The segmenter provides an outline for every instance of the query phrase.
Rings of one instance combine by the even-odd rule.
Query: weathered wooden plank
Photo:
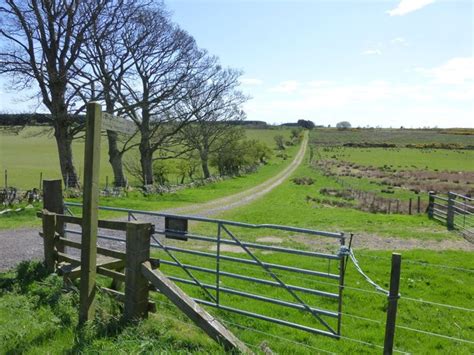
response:
[[[98,220],[98,227],[100,228],[121,231],[125,231],[127,222],[119,221],[102,220]],[[61,222],[66,223],[74,224],[78,225],[82,225],[82,217],[71,216],[65,215],[58,215],[57,217]]]
[[[184,313],[197,325],[213,339],[224,346],[227,351],[238,351],[247,354],[253,353],[246,346],[216,319],[194,301],[176,285],[171,281],[159,270],[152,270],[151,266],[149,262],[144,262],[141,268],[143,275],[163,294],[167,297]]]
[[[102,112],[102,129],[107,130],[119,132],[129,135],[134,134],[137,129],[135,123],[122,117],[112,115],[106,112]]]
[[[97,253],[106,256],[118,259],[125,259],[126,255],[124,252],[122,252],[98,246],[97,249]],[[64,238],[59,238],[58,243],[59,244],[77,249],[82,249],[82,244],[79,242]]]
[[[97,267],[97,273],[101,275],[113,278],[113,279],[121,282],[125,282],[125,274],[114,270],[111,270],[101,266]]]
[[[84,181],[83,196],[82,229],[81,273],[80,288],[80,298],[79,321],[81,324],[93,318],[95,311],[96,268],[98,217],[99,183],[101,126],[102,112],[100,104],[91,101],[87,106],[86,131],[84,161]]]

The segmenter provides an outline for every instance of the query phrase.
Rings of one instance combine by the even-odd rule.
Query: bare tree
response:
[[[123,0],[117,3],[110,2],[105,10],[88,31],[90,39],[82,48],[81,58],[86,65],[79,73],[97,83],[98,90],[94,99],[104,101],[106,112],[113,114],[120,110],[119,99],[124,79],[132,77],[132,69],[134,64],[130,49],[140,45],[148,34],[144,33],[140,36],[135,37],[135,43],[128,42],[125,46],[124,38],[128,31],[135,12],[145,10],[149,4],[139,0]],[[134,135],[125,137],[114,131],[107,130],[109,160],[114,174],[114,186],[123,188],[127,183],[122,162],[124,153],[131,148],[130,142],[134,140]]]
[[[248,98],[239,91],[237,89],[241,72],[230,69],[223,69],[218,65],[209,69],[213,72],[210,80],[203,84],[208,88],[205,90],[200,89],[197,93],[190,91],[185,101],[189,107],[189,111],[194,112],[194,118],[193,123],[184,127],[182,131],[185,145],[198,151],[204,178],[210,178],[209,163],[209,156],[217,151],[222,149],[231,141],[230,137],[234,135],[235,126],[231,126],[231,122],[239,121],[245,119],[245,114],[241,106]]]
[[[108,0],[91,0],[87,1],[75,0],[26,0],[22,1],[2,0],[0,4],[0,35],[6,45],[0,52],[0,74],[10,74],[17,89],[36,87],[43,104],[50,112],[59,155],[60,166],[63,177],[70,187],[78,186],[77,173],[73,163],[72,140],[81,128],[72,114],[78,112],[83,107],[73,108],[73,104],[77,101],[78,93],[89,84],[72,85],[77,73],[79,56],[81,48],[87,40],[87,29],[93,25],[104,9]]]
[[[133,76],[123,78],[121,91],[119,97],[121,106],[138,127],[140,134],[139,151],[143,185],[153,184],[153,160],[175,157],[183,152],[174,151],[179,138],[177,134],[192,118],[192,112],[186,110],[182,102],[186,94],[192,89],[198,87],[207,80],[205,69],[212,65],[212,60],[208,58],[205,52],[198,49],[193,38],[188,34],[170,22],[166,14],[159,8],[136,12],[124,37],[124,42],[131,55],[133,63]]]

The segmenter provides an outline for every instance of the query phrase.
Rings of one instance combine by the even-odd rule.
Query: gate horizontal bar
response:
[[[199,303],[213,307],[223,310],[228,311],[255,318],[286,326],[316,334],[328,336],[334,338],[339,338],[338,334],[306,326],[275,318],[270,317],[255,313],[238,309],[231,307],[219,305],[211,302],[198,299],[192,299]]]
[[[245,246],[257,249],[269,250],[278,252],[301,255],[324,258],[336,260],[340,260],[340,256],[333,254],[320,253],[289,248],[279,247],[248,242],[241,242]],[[192,234],[187,233],[186,238],[194,240],[206,241],[207,242],[217,243],[219,241],[215,238]],[[182,234],[174,233],[170,231],[162,230],[157,230],[154,234],[167,235],[171,235],[182,236]],[[220,239],[220,243],[230,245],[240,245],[234,241],[230,239]]]
[[[286,307],[307,311],[303,305],[295,303],[267,297],[251,293],[249,293],[220,286],[219,291],[240,296],[280,305]],[[320,309],[312,307],[308,307],[316,313],[330,317],[337,318],[339,313]],[[191,280],[181,278],[173,276],[167,276],[170,280],[187,284],[194,286],[198,286]],[[213,285],[202,283],[203,286],[216,291],[217,287]]]
[[[288,226],[269,224],[251,224],[239,222],[216,219],[187,215],[183,215],[137,210],[123,208],[100,206],[97,209],[102,210],[116,211],[123,212],[161,217],[182,218],[195,221],[215,223],[220,223],[224,225],[234,226],[255,229],[272,229],[316,235],[339,239],[345,239],[344,233],[336,233]],[[68,202],[64,204],[67,206],[83,207],[81,203]]]
[[[324,277],[332,279],[339,280],[339,275],[336,274],[324,273],[306,269],[301,269],[288,266],[281,265],[270,263],[262,262],[262,264],[270,268],[311,275],[315,276]],[[177,247],[167,246],[168,250],[180,252],[195,255],[207,257],[215,259],[217,258],[216,254],[199,251],[180,248]],[[240,263],[254,265],[258,265],[257,261],[247,259],[232,257],[225,255],[220,255],[220,260],[226,260],[235,262]],[[155,243],[151,243],[151,246],[158,249],[163,249],[159,245]]]
[[[244,280],[276,287],[283,288],[280,284],[274,281],[267,280],[228,272],[220,271],[219,275]],[[289,288],[293,290],[334,299],[338,299],[339,295],[335,293],[332,293],[318,290],[310,289],[298,286],[286,285]],[[184,266],[190,269],[207,273],[216,274],[216,270],[201,267],[192,265],[184,264]],[[176,263],[171,261],[160,259],[160,263],[164,265],[168,265],[178,267],[180,266]],[[338,284],[334,284],[334,286],[339,286]]]

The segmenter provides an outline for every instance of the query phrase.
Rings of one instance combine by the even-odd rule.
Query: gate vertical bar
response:
[[[388,303],[386,324],[385,335],[384,348],[383,355],[391,355],[393,352],[395,329],[396,318],[399,294],[400,273],[401,265],[401,255],[396,253],[392,253],[391,273],[390,280],[390,286],[388,298]]]
[[[219,308],[220,302],[220,256],[221,236],[221,223],[218,223],[217,238],[217,246],[216,267],[216,303]]]
[[[344,287],[345,262],[345,256],[340,253],[339,275],[339,287],[338,308],[338,316],[337,335],[341,335],[342,312],[342,295]],[[345,244],[345,238],[341,238],[340,241],[340,246],[341,252]]]
[[[98,187],[99,179],[101,124],[102,116],[101,105],[95,102],[89,102],[87,106],[86,135],[84,161],[84,181],[83,204],[82,239],[81,264],[80,295],[80,302],[79,321],[81,324],[93,318],[95,309],[96,269],[97,241],[99,189]]]

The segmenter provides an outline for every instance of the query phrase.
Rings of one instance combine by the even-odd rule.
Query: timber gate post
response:
[[[434,202],[435,198],[434,191],[429,191],[429,202],[427,210],[428,214],[428,216],[431,220],[433,218],[434,206]]]
[[[124,316],[125,320],[130,321],[147,317],[148,313],[149,282],[143,275],[141,268],[143,263],[149,260],[150,256],[150,237],[153,230],[151,223],[145,223],[127,222],[126,239],[126,253],[125,276],[125,303]]]
[[[84,174],[82,236],[81,266],[80,293],[80,302],[79,321],[81,324],[93,318],[95,309],[96,267],[97,245],[98,215],[98,209],[99,191],[98,187],[100,162],[100,144],[102,115],[101,104],[94,102],[89,102],[87,106],[86,135],[84,161]]]
[[[447,217],[446,221],[447,223],[447,229],[450,230],[454,229],[454,205],[455,201],[454,201],[456,197],[452,192],[448,192],[448,196],[447,213]]]
[[[50,212],[57,214],[64,214],[64,207],[62,191],[62,181],[59,179],[55,180],[44,180],[43,183],[44,194],[43,195],[43,208]],[[64,236],[64,223],[56,221],[55,230],[60,236]],[[60,252],[64,252],[64,248],[58,245],[57,247]]]
[[[43,237],[44,255],[45,265],[48,273],[55,273],[55,257],[54,252],[56,225],[56,218],[55,214],[44,210],[42,215]]]
[[[399,294],[400,273],[401,265],[401,255],[396,253],[392,253],[391,266],[390,286],[388,298],[388,303],[386,323],[385,336],[383,355],[390,355],[393,353],[393,349],[395,332],[395,327]]]

